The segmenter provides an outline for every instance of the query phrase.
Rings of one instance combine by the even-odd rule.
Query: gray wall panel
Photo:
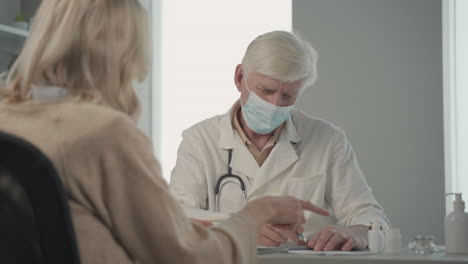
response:
[[[435,235],[438,242],[443,244],[444,196],[443,120],[441,0],[293,0],[293,27],[314,45],[320,54],[319,67],[319,79],[315,86],[305,92],[297,106],[308,114],[326,119],[344,128],[353,146],[363,171],[377,198],[384,207],[394,227],[401,228],[405,245],[415,234]]]

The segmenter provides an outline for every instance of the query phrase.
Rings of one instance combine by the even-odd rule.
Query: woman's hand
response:
[[[254,218],[257,223],[258,229],[261,230],[263,224],[267,223],[279,228],[286,230],[295,231],[299,230],[304,222],[305,224],[304,210],[310,211],[323,216],[328,216],[329,212],[312,204],[309,202],[297,199],[293,197],[285,196],[265,196],[250,202],[246,206],[243,210],[245,210]]]

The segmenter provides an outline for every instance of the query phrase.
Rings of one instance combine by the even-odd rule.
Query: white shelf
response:
[[[28,35],[28,31],[16,28],[11,26],[0,24],[0,32],[10,33],[11,34],[24,37],[26,38]]]
[[[0,52],[4,52],[15,55],[15,54],[19,54],[23,46],[25,40],[28,35],[28,31],[9,26],[0,24]]]

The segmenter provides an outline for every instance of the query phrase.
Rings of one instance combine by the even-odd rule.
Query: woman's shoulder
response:
[[[16,103],[0,102],[0,107],[1,117],[12,119],[20,119],[24,121],[32,119],[38,124],[51,125],[56,128],[69,127],[79,127],[81,132],[87,128],[107,126],[111,123],[116,124],[125,123],[129,124],[136,123],[127,115],[123,113],[106,106],[93,103],[69,101],[46,102],[30,101]]]
[[[0,103],[0,130],[14,134],[29,141],[37,146],[54,160],[64,153],[72,153],[79,149],[84,150],[79,153],[90,153],[95,154],[118,149],[122,150],[134,146],[150,146],[149,139],[138,128],[135,121],[125,114],[104,106],[88,103],[64,101],[60,102],[35,102],[31,101],[20,103]]]
[[[81,102],[64,102],[56,106],[60,108],[60,112],[70,118],[78,122],[78,121],[83,120],[87,122],[94,122],[101,123],[117,119],[119,120],[126,119],[130,120],[129,116],[110,107],[93,103]]]
[[[61,127],[63,142],[63,150],[67,153],[67,157],[73,160],[83,158],[91,153],[91,156],[110,155],[119,156],[123,159],[128,159],[132,156],[147,156],[152,155],[152,144],[150,140],[138,127],[136,122],[127,115],[108,107],[87,103],[68,103],[60,105],[60,109],[55,109],[61,112],[61,117],[64,123]]]
[[[140,133],[135,120],[134,120],[126,114],[118,111],[106,106],[91,103],[75,102],[68,102],[60,105],[57,110],[60,114],[59,118],[63,120],[69,128],[69,129],[78,131],[82,134],[90,133],[105,134],[108,136],[117,137],[136,133]]]

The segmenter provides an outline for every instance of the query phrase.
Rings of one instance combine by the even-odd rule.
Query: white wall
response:
[[[354,148],[363,171],[377,198],[383,206],[393,226],[401,228],[405,245],[415,235],[435,235],[438,243],[443,243],[444,195],[443,122],[441,0],[435,0],[293,0],[293,27],[314,44],[320,55],[318,67],[319,78],[315,87],[307,91],[297,106],[309,114],[327,119],[344,128]]]
[[[457,119],[457,132],[459,148],[458,153],[458,173],[457,177],[461,186],[454,191],[463,192],[465,202],[468,201],[468,29],[468,1],[460,0],[456,0],[456,12],[455,16],[456,22],[455,42],[456,40],[455,61],[456,72],[457,110],[458,114]],[[453,208],[452,204],[449,208]]]
[[[468,25],[468,2],[464,0],[443,0],[444,52],[444,104],[445,146],[445,189],[446,193],[461,192],[465,201],[468,196],[468,116],[468,92],[466,88],[468,84],[468,33],[466,29]],[[447,213],[453,210],[453,196],[447,196],[446,203],[446,209]]]
[[[228,1],[208,0],[191,1],[179,0],[161,0],[160,5],[160,12],[156,12],[161,26],[161,30],[155,49],[156,60],[155,73],[159,80],[158,101],[153,101],[155,110],[153,114],[158,114],[160,118],[155,125],[160,129],[160,134],[155,136],[155,147],[162,163],[164,177],[169,180],[170,171],[174,168],[182,131],[198,122],[215,115],[226,113],[239,96],[233,80],[235,66],[240,63],[247,46],[257,35],[273,30],[290,30],[292,26],[292,11],[291,0],[280,0],[276,1],[264,0],[251,1],[247,0]]]

